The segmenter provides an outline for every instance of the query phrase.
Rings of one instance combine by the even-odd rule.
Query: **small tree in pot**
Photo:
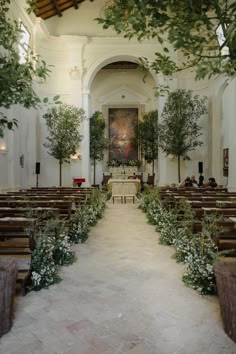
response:
[[[79,147],[80,142],[82,138],[79,131],[81,121],[85,118],[85,114],[83,109],[70,105],[64,104],[60,104],[49,109],[47,113],[43,117],[45,118],[47,127],[49,131],[49,136],[46,137],[47,142],[43,145],[48,149],[48,153],[59,161],[59,185],[62,186],[62,166],[63,162],[69,162],[70,155],[74,155]]]
[[[105,120],[102,113],[98,111],[96,111],[92,116],[90,119],[90,157],[92,161],[94,169],[93,183],[95,186],[96,180],[96,161],[102,161],[102,160],[104,156],[104,150],[108,148],[109,144],[109,140],[104,137],[105,125]]]
[[[142,155],[147,162],[152,164],[152,174],[154,174],[154,167],[155,161],[158,157],[158,112],[156,109],[145,114],[143,118],[143,121],[139,122],[138,126],[136,128],[135,133],[135,137],[133,140],[133,145],[139,147]]]
[[[177,157],[178,161],[178,181],[180,182],[181,178],[180,173],[180,161],[181,157],[186,160],[190,160],[189,152],[194,150],[203,143],[200,139],[202,127],[197,123],[200,117],[207,112],[206,103],[206,98],[201,98],[197,95],[193,96],[190,91],[179,89],[169,94],[168,98],[163,110],[161,123],[159,125],[159,143],[161,148],[166,155],[173,155]]]

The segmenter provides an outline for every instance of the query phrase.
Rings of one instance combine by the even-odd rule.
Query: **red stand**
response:
[[[85,178],[74,177],[73,180],[73,186],[75,187],[77,183],[77,186],[80,187],[82,186],[80,185],[86,181]]]

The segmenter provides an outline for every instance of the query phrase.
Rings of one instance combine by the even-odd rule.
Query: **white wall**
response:
[[[122,60],[137,62],[139,57],[146,57],[152,61],[159,45],[153,40],[139,43],[135,40],[130,41],[119,36],[111,30],[105,31],[93,19],[101,15],[101,7],[105,0],[98,0],[94,2],[82,2],[78,11],[71,9],[64,12],[61,18],[55,17],[44,22],[33,15],[28,16],[24,9],[24,1],[16,0],[12,2],[12,16],[16,18],[21,17],[31,33],[32,37],[31,47],[36,50],[51,67],[51,75],[46,84],[38,85],[37,90],[41,97],[52,97],[59,93],[63,102],[76,105],[84,108],[89,118],[95,110],[101,110],[106,113],[109,106],[114,105],[136,106],[140,107],[140,112],[158,108],[160,116],[166,98],[155,98],[152,88],[162,81],[154,75],[149,75],[146,83],[142,83],[142,74],[136,71],[126,73],[101,70],[107,64]],[[219,184],[225,183],[222,173],[222,151],[224,147],[229,147],[230,155],[230,166],[229,187],[236,188],[234,179],[236,168],[232,157],[235,150],[235,115],[236,111],[235,102],[236,90],[233,82],[225,89],[224,79],[218,78],[209,82],[194,82],[192,73],[180,73],[171,84],[171,89],[180,88],[192,89],[195,93],[209,96],[209,115],[202,120],[204,145],[191,154],[192,161],[182,163],[181,169],[183,177],[193,174],[197,175],[197,161],[203,161],[205,177],[215,176]],[[28,111],[18,107],[14,107],[8,112],[10,117],[15,117],[19,119],[19,129],[14,133],[7,133],[7,153],[0,152],[0,188],[5,189],[31,186],[35,184],[34,170],[36,161],[41,162],[41,174],[39,178],[39,185],[58,185],[58,163],[48,155],[43,145],[47,133],[44,121],[42,117],[44,109]],[[85,136],[80,149],[82,160],[73,161],[63,167],[63,175],[64,185],[72,185],[72,176],[86,177],[89,183],[91,169],[89,161],[89,121],[85,120],[80,131]],[[160,154],[157,178],[160,184],[177,183],[177,162],[166,158],[163,154]],[[106,167],[105,162],[98,167],[98,181],[100,183],[102,172]],[[19,158],[23,154],[25,163],[23,168],[19,167]]]
[[[129,108],[133,107],[139,109],[139,119],[141,119],[144,113],[157,108],[157,103],[153,88],[155,87],[155,82],[153,78],[150,74],[146,77],[145,82],[143,82],[144,74],[139,71],[141,70],[133,69],[115,69],[117,70],[109,69],[105,69],[99,71],[95,77],[91,87],[91,106],[92,112],[99,111],[103,112],[106,122],[106,135],[108,138],[108,108],[125,107]],[[107,163],[109,158],[108,151],[105,153],[103,162],[98,162],[96,168],[96,184],[102,183],[102,173],[108,170]],[[93,176],[93,168],[91,165],[91,179]],[[146,174],[143,178],[146,179]]]
[[[223,93],[222,102],[222,114],[223,118],[222,125],[222,145],[221,158],[222,162],[221,169],[221,174],[223,170],[223,148],[229,148],[229,174],[228,178],[223,176],[223,180],[225,184],[228,184],[230,191],[236,191],[236,161],[235,157],[236,147],[236,140],[235,136],[236,128],[236,79],[232,80],[234,81],[229,81],[228,85],[225,89]]]

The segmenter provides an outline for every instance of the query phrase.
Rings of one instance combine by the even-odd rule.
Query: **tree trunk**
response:
[[[154,175],[154,170],[155,164],[155,160],[153,158],[152,165],[152,175]]]
[[[94,166],[94,175],[93,178],[94,176],[94,180],[93,184],[95,185],[96,175],[96,161],[94,158],[94,164],[93,162]]]
[[[62,184],[62,160],[59,160],[59,185],[61,188]]]
[[[181,182],[180,169],[180,157],[178,154],[178,178],[179,184]]]

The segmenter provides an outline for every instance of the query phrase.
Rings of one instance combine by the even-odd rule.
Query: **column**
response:
[[[82,177],[86,178],[86,183],[82,185],[86,186],[90,186],[91,184],[91,174],[90,153],[90,124],[89,120],[90,116],[90,94],[89,90],[82,92],[82,106],[85,112],[86,117],[84,121],[83,122],[83,132],[82,130],[83,139],[81,143],[82,163]]]

